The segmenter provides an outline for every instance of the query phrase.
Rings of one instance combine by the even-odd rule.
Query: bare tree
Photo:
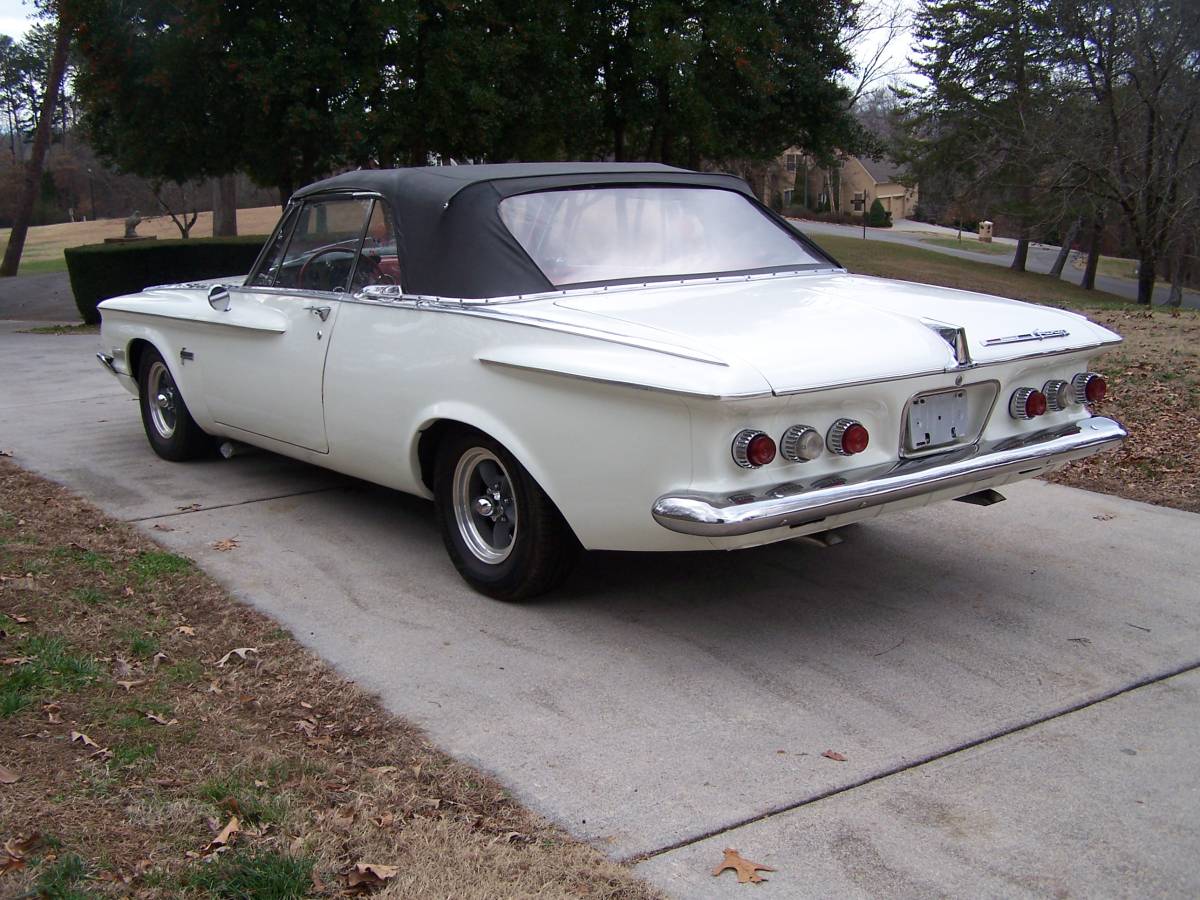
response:
[[[171,219],[180,232],[183,239],[187,239],[198,218],[198,206],[195,186],[176,182],[169,183],[157,182],[153,184],[154,197],[159,206]]]
[[[855,58],[852,76],[850,106],[856,106],[863,96],[884,84],[912,72],[905,55],[896,52],[899,45],[908,46],[907,36],[912,24],[912,17],[905,0],[870,0],[859,7],[857,16],[849,22],[842,32],[842,42]]]
[[[1092,117],[1085,127],[1090,139],[1070,161],[1082,185],[1119,212],[1125,222],[1138,252],[1138,303],[1151,304],[1157,275],[1179,228],[1189,228],[1197,207],[1193,176],[1200,164],[1197,148],[1197,119],[1200,114],[1200,5],[1190,0],[1061,0],[1060,19],[1068,39],[1067,70],[1092,102]]]

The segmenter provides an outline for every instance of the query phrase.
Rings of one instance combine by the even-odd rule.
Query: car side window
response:
[[[376,200],[368,222],[359,259],[352,278],[351,291],[357,291],[367,286],[385,284],[400,285],[400,271],[394,225],[389,208],[381,200]]]
[[[290,206],[285,213],[275,233],[267,250],[263,255],[259,266],[246,282],[247,286],[272,286],[275,282],[282,258],[298,213],[299,206]]]
[[[281,262],[277,268],[274,285],[278,287],[320,291],[346,291],[355,264],[368,215],[374,201],[368,198],[334,197],[306,201],[301,207]]]

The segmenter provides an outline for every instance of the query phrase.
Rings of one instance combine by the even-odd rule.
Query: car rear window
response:
[[[621,186],[536,192],[508,197],[499,203],[500,219],[553,285],[557,285],[798,268],[829,264],[811,253],[796,236],[774,222],[743,194],[715,188]]]

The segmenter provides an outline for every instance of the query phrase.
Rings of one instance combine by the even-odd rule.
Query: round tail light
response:
[[[827,437],[827,445],[833,453],[844,456],[848,456],[863,452],[869,444],[869,432],[860,422],[847,418],[840,418],[831,427]]]
[[[824,450],[824,441],[817,430],[808,425],[795,425],[790,427],[784,432],[779,445],[781,455],[786,459],[793,462],[801,462],[810,461],[820,456]]]
[[[1048,410],[1056,412],[1066,410],[1073,401],[1073,394],[1070,382],[1056,379],[1047,381],[1042,388],[1042,392],[1046,396]]]
[[[774,440],[764,432],[752,429],[744,429],[735,436],[731,450],[734,461],[740,466],[746,468],[757,468],[768,464],[774,460],[776,453],[776,446]]]
[[[1079,403],[1097,403],[1105,398],[1107,391],[1106,379],[1101,374],[1088,372],[1076,375],[1071,382],[1075,401]]]
[[[1045,414],[1047,410],[1047,399],[1045,394],[1034,388],[1023,387],[1015,391],[1010,400],[1009,410],[1011,417],[1022,420],[1029,420]]]

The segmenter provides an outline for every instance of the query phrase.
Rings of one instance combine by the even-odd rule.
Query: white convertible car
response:
[[[1121,443],[1124,428],[1088,409],[1107,389],[1089,360],[1120,337],[1076,314],[979,294],[848,274],[835,260],[758,202],[741,179],[647,164],[561,164],[494,165],[350,172],[297,191],[248,277],[159,287],[102,302],[102,363],[138,398],[152,450],[171,461],[209,453],[221,442],[248,444],[435,500],[447,550],[463,578],[484,594],[512,601],[536,596],[562,581],[580,548],[650,551],[732,549],[785,540],[939,500],[995,501],[994,489]]]

